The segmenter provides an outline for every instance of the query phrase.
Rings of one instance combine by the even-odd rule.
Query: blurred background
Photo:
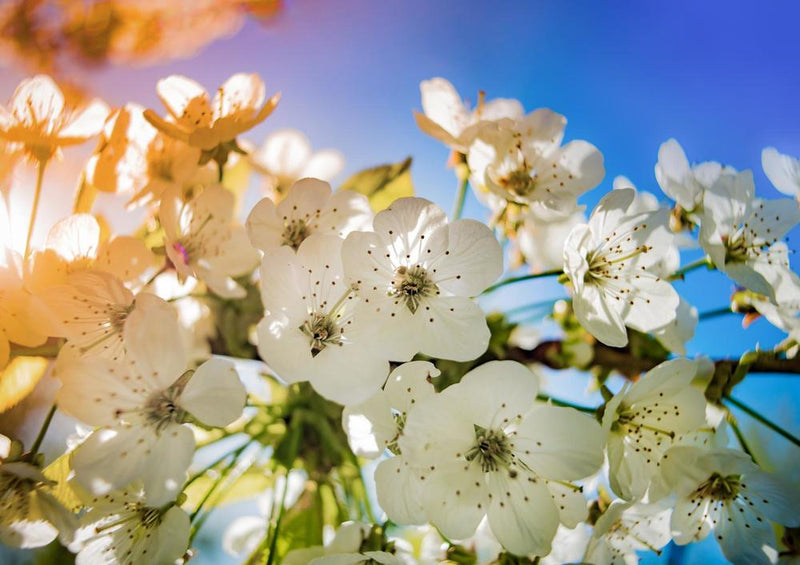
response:
[[[315,148],[336,148],[344,154],[347,166],[336,182],[363,168],[413,157],[412,174],[417,194],[451,210],[458,182],[446,165],[448,149],[417,130],[411,111],[420,108],[419,82],[435,76],[445,77],[474,105],[479,89],[491,97],[519,98],[527,111],[546,106],[568,117],[566,139],[586,139],[603,151],[607,173],[603,184],[581,199],[589,211],[620,173],[664,201],[653,172],[659,144],[674,136],[692,161],[717,160],[740,170],[752,168],[760,197],[780,197],[761,171],[760,153],[767,145],[794,156],[800,155],[800,43],[796,39],[800,3],[676,2],[440,1],[301,0],[51,1],[3,0],[0,4],[0,103],[8,101],[20,80],[39,71],[52,73],[75,96],[98,96],[114,107],[131,101],[164,112],[155,92],[156,81],[171,74],[184,74],[213,91],[235,72],[257,72],[270,93],[281,90],[283,97],[273,116],[245,136],[257,145],[273,130],[290,127],[304,131]],[[762,319],[743,329],[739,314],[701,321],[688,353],[723,357],[778,343],[785,336]],[[795,434],[800,433],[800,376],[752,375],[736,390],[739,397]],[[65,159],[49,172],[35,240],[42,241],[50,224],[69,213],[76,180],[91,146],[66,152]],[[771,466],[796,481],[800,480],[800,450],[741,415],[742,426]],[[696,270],[675,288],[703,313],[727,305],[733,284],[720,274]],[[534,281],[505,288],[482,305],[497,310],[565,295],[554,281]],[[196,563],[223,563],[226,558],[218,549],[219,532],[234,514],[257,511],[240,507],[217,512],[205,529]],[[669,547],[660,558],[650,555],[646,563],[724,562],[713,540],[684,549]],[[585,401],[587,378],[567,373],[551,373],[547,387],[562,396]],[[132,230],[138,221],[110,199],[101,198],[98,206],[120,231]],[[33,172],[21,171],[9,194],[25,211],[31,205]],[[489,213],[469,194],[465,216],[485,220]],[[789,235],[789,248],[799,248],[797,229]],[[685,254],[684,264],[700,256],[692,251]]]

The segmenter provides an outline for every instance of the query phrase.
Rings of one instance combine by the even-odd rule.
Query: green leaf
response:
[[[235,195],[235,209],[238,213],[241,209],[245,193],[249,187],[252,174],[252,168],[246,156],[242,155],[237,155],[234,163],[230,163],[225,167],[222,184],[228,190]]]
[[[31,357],[21,356],[13,359],[0,374],[0,412],[10,409],[30,394],[44,375],[50,361],[43,357]]]
[[[204,506],[206,512],[211,508],[243,500],[255,498],[273,486],[273,481],[271,475],[261,467],[251,467],[232,483],[217,491]],[[186,505],[191,508],[195,508],[203,497],[219,478],[214,474],[207,474],[193,481],[184,491],[187,496]]]
[[[375,211],[383,210],[398,198],[414,196],[414,190],[410,172],[412,158],[408,157],[403,162],[392,164],[387,164],[363,170],[351,176],[342,184],[341,189],[352,190],[367,196],[371,206]]]
[[[305,548],[322,545],[323,541],[322,535],[324,523],[324,507],[319,488],[313,483],[308,483],[307,488],[292,508],[287,511],[283,518],[278,542],[277,551],[279,555],[284,556],[293,549]]]
[[[77,491],[80,487],[68,482],[68,477],[71,470],[69,463],[70,453],[65,453],[56,459],[42,471],[43,475],[57,484],[49,488],[49,492],[66,508],[74,513],[83,506],[82,498]],[[87,496],[92,497],[85,493],[84,498]]]

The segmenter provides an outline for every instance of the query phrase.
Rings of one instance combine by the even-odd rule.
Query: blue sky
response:
[[[113,105],[131,101],[161,109],[154,92],[157,79],[172,73],[186,74],[213,89],[236,71],[259,72],[270,92],[280,90],[284,96],[274,115],[247,137],[259,143],[273,129],[292,126],[307,133],[315,147],[337,147],[347,156],[347,173],[375,164],[414,156],[413,174],[418,193],[450,210],[457,182],[445,165],[448,150],[417,130],[410,111],[420,108],[418,82],[437,75],[449,79],[465,97],[475,101],[477,90],[486,90],[488,97],[518,97],[528,110],[546,106],[568,117],[567,139],[587,139],[605,155],[607,175],[602,185],[581,200],[591,208],[610,187],[614,176],[625,173],[638,187],[662,196],[652,173],[659,144],[671,137],[679,139],[691,161],[718,160],[739,169],[753,169],[759,196],[778,197],[760,169],[760,149],[774,144],[780,151],[800,156],[800,43],[796,38],[800,4],[789,2],[537,2],[428,0],[386,1],[352,0],[332,2],[287,0],[285,13],[268,27],[249,22],[236,36],[213,43],[193,59],[145,68],[110,68],[85,75],[85,81]],[[769,348],[783,336],[761,319],[744,332],[736,316],[702,322],[689,353],[734,356],[759,344]],[[796,404],[800,397],[799,376],[756,376],[741,385],[739,396],[800,433]],[[724,305],[732,285],[720,274],[700,272],[677,289],[703,312]],[[552,282],[525,285],[503,294],[503,304],[533,302],[562,292]],[[0,95],[7,100],[22,74],[11,69],[0,77]],[[470,197],[466,215],[484,219],[485,211]],[[788,240],[793,249],[800,243],[796,231]],[[719,559],[713,544],[704,559]],[[798,450],[786,443],[775,447]]]

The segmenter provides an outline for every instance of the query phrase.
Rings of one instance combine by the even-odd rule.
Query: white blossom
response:
[[[704,191],[710,187],[722,174],[732,174],[737,172],[729,167],[725,167],[716,162],[706,162],[691,166],[680,144],[674,139],[670,139],[659,146],[658,161],[655,167],[655,176],[664,193],[671,198],[687,212],[699,212],[703,202]]]
[[[76,535],[76,565],[166,565],[174,563],[183,556],[189,544],[190,522],[188,514],[174,500],[158,506],[152,505],[140,489],[131,488],[96,497],[88,501],[91,508],[81,519],[81,526]]]
[[[287,383],[307,381],[323,396],[341,404],[357,404],[367,399],[381,387],[389,371],[388,359],[377,348],[374,328],[363,323],[355,312],[359,298],[344,276],[341,258],[342,240],[337,237],[319,234],[308,237],[299,247],[296,253],[288,246],[279,247],[266,254],[261,265],[261,294],[266,316],[258,325],[258,349],[261,357]]]
[[[344,242],[343,253],[345,272],[356,288],[361,301],[357,306],[358,317],[379,336],[377,345],[389,359],[405,362],[418,352],[437,357],[462,361],[474,359],[485,351],[490,336],[482,310],[469,298],[480,293],[498,278],[502,270],[502,251],[492,233],[485,225],[473,220],[459,220],[448,224],[444,212],[431,202],[418,198],[405,198],[397,200],[385,210],[376,215],[373,224],[374,232],[352,232]]]
[[[493,533],[508,551],[520,555],[549,553],[559,522],[573,528],[587,516],[586,502],[580,488],[568,482],[586,477],[598,469],[602,461],[602,431],[594,420],[571,409],[547,405],[534,405],[538,387],[536,375],[519,363],[494,360],[468,372],[460,382],[419,403],[410,411],[398,443],[401,451],[422,483],[422,503],[429,520],[450,538],[463,538],[472,534],[483,517],[487,515]],[[378,482],[378,489],[388,486]]]
[[[451,83],[445,79],[438,77],[420,82],[423,113],[413,112],[418,126],[423,132],[440,141],[455,151],[466,154],[473,140],[485,123],[507,118],[514,119],[522,117],[524,111],[520,102],[513,99],[497,99],[485,102],[483,92],[479,93],[477,107],[472,110],[464,103]]]
[[[664,486],[663,492],[650,494],[657,500],[673,492],[677,497],[670,525],[674,541],[681,545],[704,539],[712,530],[726,558],[736,565],[771,564],[775,555],[775,534],[768,519],[788,527],[800,526],[800,516],[797,512],[800,496],[797,487],[763,471],[753,463],[749,456],[739,451],[730,449],[703,449],[679,446],[668,450],[662,459],[660,471]]]
[[[344,169],[344,158],[340,152],[332,149],[325,149],[314,152],[308,139],[299,131],[292,129],[283,129],[271,133],[260,147],[248,156],[248,160],[254,170],[263,176],[262,192],[278,201],[297,180],[304,178],[314,178],[329,182]]]
[[[4,246],[5,242],[0,241],[0,371],[9,363],[11,350],[9,343],[13,342],[28,347],[36,347],[46,342],[51,326],[47,311],[38,299],[24,288],[22,275],[23,269],[22,257]]]
[[[31,78],[23,80],[16,89],[8,108],[0,106],[0,136],[9,142],[21,143],[29,155],[39,161],[43,162],[58,154],[61,147],[82,143],[100,133],[109,110],[107,106],[99,100],[92,100],[88,106],[79,110],[66,107],[63,94],[54,81],[47,75],[37,75]]]
[[[639,564],[638,551],[652,551],[660,555],[661,549],[671,540],[670,527],[671,508],[667,501],[652,504],[634,503],[615,499],[595,523],[594,532],[587,549],[584,561],[597,565],[635,565]]]
[[[119,361],[98,357],[85,357],[63,365],[58,375],[63,384],[57,396],[58,406],[68,414],[88,424],[99,426],[73,453],[72,462],[78,482],[94,494],[102,495],[127,486],[135,479],[142,479],[149,503],[159,505],[175,497],[182,485],[194,452],[195,440],[191,429],[181,424],[194,419],[207,426],[222,427],[232,422],[242,414],[246,393],[231,363],[214,357],[193,371],[188,368],[185,353],[176,342],[179,338],[172,329],[144,323],[137,326],[126,341],[127,357]]]
[[[421,401],[436,394],[431,379],[439,375],[439,371],[428,361],[413,361],[400,365],[391,372],[383,389],[365,402],[356,406],[346,408],[341,419],[351,447],[356,454],[364,457],[375,458],[388,449],[395,456],[381,462],[375,470],[375,481],[378,485],[378,502],[396,524],[420,524],[426,520],[420,497],[422,485],[400,450],[398,443],[410,410]]]
[[[535,272],[557,269],[563,267],[563,252],[564,244],[569,234],[575,225],[587,223],[585,215],[582,211],[577,211],[565,217],[558,215],[529,212],[523,216],[521,224],[516,231],[516,243],[525,262]]]
[[[104,128],[103,143],[100,148],[90,159],[86,167],[87,180],[100,191],[120,193],[132,193],[128,205],[136,205],[159,201],[163,193],[169,188],[177,185],[182,192],[195,185],[213,183],[217,178],[217,172],[208,164],[204,166],[199,165],[201,150],[160,132],[144,118],[144,108],[134,104],[127,104],[109,117]]]
[[[800,202],[800,161],[793,157],[779,152],[773,147],[767,147],[762,152],[762,168],[769,179],[776,189],[785,194],[793,197]]]
[[[505,120],[484,128],[469,150],[468,162],[472,175],[472,186],[480,192],[481,186],[504,201],[525,206],[541,207],[568,215],[577,208],[577,197],[600,183],[605,174],[602,154],[591,144],[582,140],[576,140],[561,146],[567,118],[547,109],[540,109],[516,120]]]
[[[363,546],[369,535],[371,527],[367,524],[352,522],[345,522],[338,529],[332,540],[324,546],[318,546],[290,551],[282,561],[283,565],[370,565],[374,563],[382,565],[402,565],[397,557],[390,553],[384,551],[364,550]]]
[[[685,359],[674,359],[662,363],[649,371],[630,387],[625,387],[605,405],[602,424],[607,434],[607,447],[610,485],[616,494],[627,500],[639,499],[644,495],[653,476],[657,473],[663,453],[673,445],[673,440],[678,436],[695,430],[705,423],[705,398],[702,390],[692,387],[691,383],[698,371],[698,363]]]
[[[232,76],[219,88],[213,100],[209,100],[208,94],[203,87],[191,79],[178,75],[173,75],[157,82],[157,92],[169,115],[166,120],[151,110],[145,110],[144,117],[155,127],[166,134],[201,150],[210,151],[227,142],[234,140],[236,136],[250,129],[268,117],[277,105],[281,95],[277,94],[264,103],[265,87],[258,75],[238,73]]]
[[[41,547],[48,544],[60,536],[62,543],[69,543],[77,525],[75,516],[61,505],[49,490],[55,484],[45,477],[38,467],[21,459],[21,447],[18,442],[11,442],[6,436],[0,435],[0,443],[4,448],[0,454],[0,543],[10,547],[25,548]]]
[[[347,190],[342,190],[332,193],[329,183],[317,179],[305,178],[294,183],[288,191],[285,198],[276,205],[271,198],[264,198],[255,205],[248,217],[246,224],[249,237],[253,246],[265,252],[282,245],[286,245],[296,250],[307,237],[314,233],[333,235],[343,238],[353,231],[370,229],[373,214],[366,196]]]
[[[235,196],[218,184],[204,187],[201,193],[185,201],[182,194],[174,186],[165,193],[161,203],[159,218],[164,229],[166,254],[176,269],[181,282],[191,275],[205,282],[212,291],[225,298],[242,298],[246,291],[231,278],[249,273],[258,262],[257,251],[250,245],[244,228],[234,220]]]
[[[717,268],[746,288],[775,299],[775,290],[781,280],[791,276],[789,267],[788,250],[781,238],[800,221],[800,208],[788,199],[772,200],[756,200],[752,174],[749,170],[735,175],[723,175],[705,191],[703,213],[699,238],[701,244]]]
[[[155,295],[143,292],[135,296],[114,276],[106,272],[94,270],[85,270],[69,274],[63,284],[48,289],[41,297],[58,323],[52,335],[68,338],[67,343],[60,351],[59,358],[65,360],[80,356],[101,356],[116,360],[123,358],[125,351],[125,337],[132,331],[139,331],[144,326],[159,328],[163,336],[176,338],[179,329],[176,311],[166,302]]]
[[[579,322],[586,330],[603,343],[617,347],[623,346],[628,342],[626,326],[648,333],[675,320],[679,298],[672,285],[654,271],[673,241],[667,227],[667,213],[662,208],[657,212],[630,212],[636,194],[634,189],[619,189],[607,194],[594,209],[588,224],[577,225],[570,233],[564,247],[564,270],[572,284],[574,310]]]

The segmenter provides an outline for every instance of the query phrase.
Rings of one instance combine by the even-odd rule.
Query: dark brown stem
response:
[[[594,344],[594,355],[590,365],[618,372],[627,378],[632,379],[658,365],[662,361],[651,359],[644,359],[636,357],[626,348],[615,348],[599,343]],[[570,367],[563,354],[563,342],[559,340],[543,341],[531,350],[514,347],[509,349],[507,358],[524,363],[536,362],[554,369],[565,369]],[[800,357],[791,359],[773,357],[766,354],[757,358],[749,368],[748,373],[777,373],[800,374]],[[717,370],[723,369],[733,374],[739,364],[739,360],[714,359]]]

